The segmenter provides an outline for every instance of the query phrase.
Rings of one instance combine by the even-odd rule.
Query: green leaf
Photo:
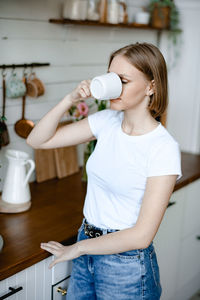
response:
[[[1,116],[0,122],[1,121],[7,121],[7,118],[5,116]]]

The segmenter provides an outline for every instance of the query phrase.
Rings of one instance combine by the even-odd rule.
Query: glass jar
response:
[[[99,5],[100,0],[88,0],[88,6],[87,19],[89,20],[98,21],[99,19]]]
[[[77,20],[85,20],[87,17],[88,4],[88,0],[65,0],[65,2],[63,12],[63,17],[68,19]]]

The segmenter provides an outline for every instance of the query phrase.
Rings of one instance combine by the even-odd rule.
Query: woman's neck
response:
[[[149,111],[137,112],[125,110],[124,113],[124,118],[122,122],[122,129],[126,134],[135,136],[138,135],[142,135],[147,133],[153,130],[158,126],[159,122],[156,121],[151,115]]]

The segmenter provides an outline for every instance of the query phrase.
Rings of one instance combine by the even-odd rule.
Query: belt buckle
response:
[[[86,235],[92,238],[101,236],[103,234],[102,230],[96,229],[95,230],[93,226],[88,224],[84,224],[84,231]]]
[[[84,231],[87,236],[91,236],[89,234],[91,230],[91,228],[92,226],[86,223],[84,225]]]

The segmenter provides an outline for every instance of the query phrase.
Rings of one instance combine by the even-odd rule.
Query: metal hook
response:
[[[6,72],[6,68],[4,67],[3,66],[2,70],[1,74],[2,72],[2,77],[5,78],[7,74]]]
[[[31,76],[34,72],[33,71],[33,67],[34,67],[32,63],[31,66],[31,74],[30,72]]]
[[[27,64],[24,64],[23,76],[26,77],[28,74],[28,72],[26,72],[27,66]]]
[[[12,75],[13,75],[17,74],[15,72],[15,65],[13,63],[12,68]]]

